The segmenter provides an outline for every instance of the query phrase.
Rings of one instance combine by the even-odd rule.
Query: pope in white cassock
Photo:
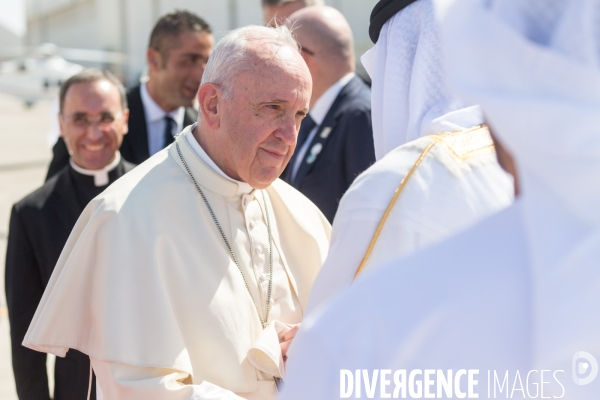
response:
[[[357,178],[342,199],[333,225],[332,242],[329,254],[311,291],[307,313],[331,299],[350,284],[363,271],[437,242],[471,226],[478,221],[510,205],[515,194],[511,179],[498,164],[493,143],[480,108],[460,100],[448,90],[443,74],[439,28],[435,21],[432,0],[381,0],[372,12],[370,32],[375,46],[363,56],[362,61],[373,80],[372,93],[373,127],[377,162]],[[389,8],[400,9],[394,16],[389,16]],[[386,12],[389,20],[381,19]]]
[[[276,392],[275,379],[284,375],[286,350],[303,315],[309,289],[327,253],[330,230],[327,220],[307,198],[277,178],[292,155],[300,122],[307,113],[312,79],[288,28],[245,27],[230,33],[219,42],[210,58],[198,94],[200,111],[199,124],[186,128],[171,146],[155,155],[90,203],[77,223],[63,251],[24,341],[24,346],[62,356],[71,348],[89,355],[97,380],[98,399],[271,399]]]
[[[458,0],[439,3],[448,75],[458,94],[482,105],[496,136],[514,157],[519,177],[521,195],[511,207],[485,220],[465,232],[407,258],[397,260],[361,279],[322,312],[310,313],[294,343],[283,400],[357,398],[357,391],[373,393],[372,398],[385,398],[387,394],[401,398],[556,398],[575,400],[599,399],[598,361],[600,357],[600,111],[600,0]],[[375,388],[365,386],[364,374],[372,384],[376,368]],[[364,370],[358,386],[356,369]]]

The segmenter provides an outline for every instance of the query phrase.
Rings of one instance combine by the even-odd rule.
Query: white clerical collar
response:
[[[317,126],[320,126],[325,118],[329,110],[342,89],[355,77],[355,73],[353,71],[342,78],[331,86],[318,98],[310,112],[310,116],[315,122]]]
[[[183,126],[183,122],[185,115],[185,107],[180,107],[176,109],[169,113],[166,113],[154,100],[150,95],[147,88],[147,82],[143,82],[141,86],[140,92],[145,114],[146,121],[150,123],[159,121],[163,119],[167,115],[171,117],[176,122],[178,126]]]
[[[121,159],[120,152],[117,152],[114,160],[108,165],[101,169],[97,170],[91,170],[80,167],[73,162],[73,157],[70,158],[70,164],[73,169],[77,172],[83,175],[90,176],[94,176],[94,184],[96,187],[105,186],[109,184],[109,172],[113,170],[120,163]]]
[[[236,195],[239,196],[245,194],[250,194],[254,189],[248,183],[239,181],[232,178],[225,174],[214,162],[204,150],[200,145],[196,139],[193,134],[193,130],[197,128],[194,125],[190,130],[189,134],[186,135],[185,138],[192,149],[197,156],[208,166],[215,172],[226,179],[237,184],[238,188]]]

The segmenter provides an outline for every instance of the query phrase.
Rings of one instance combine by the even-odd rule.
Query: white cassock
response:
[[[249,399],[270,399],[275,393],[274,376],[283,376],[285,368],[279,346],[279,335],[301,320],[311,285],[327,253],[330,226],[318,209],[301,194],[278,179],[266,190],[253,190],[249,185],[227,178],[200,148],[188,127],[169,148],[158,153],[89,204],[78,221],[63,251],[25,338],[24,346],[63,357],[70,347],[89,355],[97,377],[98,397],[105,399],[230,399],[241,397]],[[180,160],[177,145],[192,174],[201,187],[233,250],[244,276],[235,264],[206,206]],[[273,240],[273,275],[268,328],[263,330],[253,298],[264,318],[269,287],[270,257],[267,214],[269,218]]]
[[[512,204],[514,189],[512,179],[498,164],[493,144],[479,106],[467,107],[447,91],[442,71],[438,29],[435,25],[432,2],[421,0],[404,9],[385,24],[374,48],[362,58],[373,79],[373,115],[375,144],[379,160],[357,178],[341,200],[333,225],[332,242],[329,254],[311,291],[307,312],[325,303],[353,282],[357,274],[439,241],[471,226],[478,221]]]
[[[418,372],[414,377],[421,385],[399,385],[399,398],[426,398],[438,390],[437,372],[479,369],[473,391],[480,398],[560,398],[572,400],[591,400],[600,398],[598,363],[600,356],[600,156],[600,36],[594,22],[600,18],[600,1],[526,0],[458,0],[442,16],[449,75],[458,93],[482,105],[499,138],[515,157],[523,193],[513,205],[464,232],[412,256],[393,262],[361,279],[327,308],[315,311],[306,318],[294,344],[294,358],[290,357],[286,387],[281,399],[340,399],[350,388],[340,386],[340,370],[348,369],[356,381],[355,370],[366,369],[371,380],[375,369],[385,370],[385,380],[392,380],[382,393],[379,373],[373,398],[382,398],[395,390],[394,371]],[[459,376],[459,393],[452,389],[454,399],[468,392],[468,374]],[[431,386],[426,384],[426,370],[433,370]],[[320,360],[317,369],[312,362],[317,356]],[[349,398],[357,398],[355,386]],[[362,396],[367,397],[363,379]]]

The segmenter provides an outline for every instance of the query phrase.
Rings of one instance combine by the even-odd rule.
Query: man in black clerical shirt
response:
[[[192,106],[195,99],[208,58],[212,52],[214,41],[211,28],[208,23],[198,16],[188,11],[178,11],[165,15],[158,20],[151,33],[146,56],[148,67],[148,80],[130,89],[127,96],[131,116],[129,120],[129,134],[124,138],[120,151],[124,159],[135,164],[141,163],[174,141],[173,136],[181,132],[183,128],[197,121],[197,112]],[[48,170],[47,180],[68,163],[69,154],[63,140],[59,138],[53,148],[53,158]]]
[[[21,344],[61,252],[74,225],[87,203],[117,179],[133,168],[133,164],[123,161],[118,150],[128,129],[129,112],[124,87],[110,72],[88,68],[65,82],[60,90],[60,111],[58,115],[62,137],[69,149],[71,156],[68,163],[41,187],[14,205],[10,221],[5,274],[5,285],[11,329],[12,363],[19,400],[41,400],[50,399],[45,354],[25,348]],[[71,349],[65,358],[57,358],[55,366],[54,400],[78,400],[87,398],[90,369],[89,357]],[[95,399],[96,390],[91,390],[91,398]]]

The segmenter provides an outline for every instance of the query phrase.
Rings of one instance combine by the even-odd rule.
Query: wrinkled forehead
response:
[[[294,48],[289,44],[280,42],[271,38],[255,38],[246,42],[245,46],[248,58],[252,59],[257,63],[262,63],[268,66],[283,64],[288,64],[291,66],[297,65],[299,67],[306,66],[301,56],[298,48]]]
[[[302,110],[308,111],[311,92],[311,88],[307,84],[303,84],[297,80],[279,80],[276,75],[269,76],[265,73],[257,74],[244,74],[247,80],[238,85],[237,92],[234,92],[232,100],[237,106],[257,110],[263,105],[268,104],[277,104],[284,107],[288,110],[296,112]]]
[[[262,91],[274,91],[306,90],[310,91],[312,86],[312,82],[308,68],[297,50],[288,45],[267,41],[257,41],[249,45],[248,64],[245,69],[241,73],[237,75],[239,85],[236,84],[233,88],[235,94],[236,87],[253,86],[262,88]]]

